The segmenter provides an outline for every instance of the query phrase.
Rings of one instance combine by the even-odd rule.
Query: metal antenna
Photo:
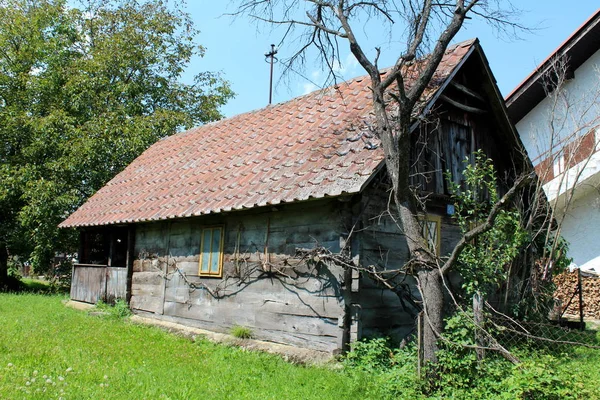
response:
[[[269,106],[272,102],[272,93],[273,73],[273,66],[275,62],[278,62],[278,60],[275,56],[277,53],[277,49],[275,48],[275,44],[271,44],[271,51],[267,53],[265,53],[265,61],[269,63],[270,63],[270,77],[269,98]]]

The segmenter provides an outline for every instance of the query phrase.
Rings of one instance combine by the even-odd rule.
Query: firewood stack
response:
[[[553,297],[558,300],[561,310],[564,310],[572,296],[575,294],[566,310],[564,314],[570,316],[579,316],[579,297],[576,293],[578,280],[578,273],[576,269],[572,272],[566,271],[554,277],[554,282],[556,286],[556,290]],[[585,318],[600,319],[600,277],[596,276],[591,276],[582,272],[583,311]]]

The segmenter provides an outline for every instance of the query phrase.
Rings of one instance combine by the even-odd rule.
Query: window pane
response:
[[[430,245],[431,249],[436,250],[437,246],[437,222],[435,221],[427,221],[428,229],[428,238]]]
[[[219,270],[220,253],[221,243],[221,228],[213,228],[212,231],[212,238],[211,255],[210,272],[213,273],[218,274]]]
[[[201,250],[202,254],[201,255],[202,260],[201,261],[201,273],[209,273],[209,267],[211,262],[210,258],[211,254],[211,237],[212,229],[204,229],[203,232]]]

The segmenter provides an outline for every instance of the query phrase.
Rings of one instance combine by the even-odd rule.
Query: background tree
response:
[[[221,118],[219,108],[233,95],[228,85],[217,73],[203,72],[196,75],[193,85],[181,83],[180,79],[192,56],[203,55],[204,49],[195,43],[196,30],[185,12],[160,0],[90,2],[73,7],[62,0],[6,0],[0,5],[0,288],[6,280],[8,256],[23,255],[38,272],[48,267],[56,252],[73,250],[73,232],[57,229],[58,223],[155,141],[180,129]]]
[[[513,33],[526,29],[515,21],[519,13],[509,1],[489,0],[457,0],[442,2],[427,0],[285,0],[279,1],[243,0],[238,8],[237,15],[245,14],[265,23],[286,26],[286,37],[297,34],[297,40],[285,40],[298,46],[286,63],[288,70],[293,70],[298,64],[303,65],[310,49],[316,49],[316,55],[332,80],[336,79],[336,67],[341,63],[339,45],[346,45],[370,77],[373,100],[372,104],[376,122],[375,131],[381,142],[385,157],[386,168],[392,183],[394,204],[411,256],[407,263],[417,280],[422,299],[425,318],[423,333],[423,345],[424,361],[436,363],[437,340],[443,329],[443,305],[444,301],[442,277],[455,268],[463,248],[476,236],[491,229],[497,214],[529,179],[531,175],[516,180],[515,186],[489,210],[488,217],[476,228],[465,233],[448,258],[441,260],[430,252],[417,218],[418,204],[415,192],[410,185],[410,160],[411,126],[419,116],[419,102],[451,41],[463,26],[466,18],[481,18],[502,32]],[[384,24],[391,43],[397,43],[398,52],[395,63],[382,75],[378,64],[381,48],[370,49],[365,47],[363,35],[374,24]]]

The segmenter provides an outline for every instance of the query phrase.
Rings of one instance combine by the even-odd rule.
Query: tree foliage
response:
[[[484,296],[499,287],[507,279],[507,268],[523,249],[527,241],[527,234],[522,225],[520,211],[513,209],[499,211],[494,224],[491,229],[481,234],[466,245],[458,258],[456,270],[461,274],[463,281],[463,288],[468,295],[478,294]],[[464,235],[485,220],[489,214],[490,209],[499,201],[500,197],[498,193],[496,172],[491,159],[487,158],[482,151],[478,150],[473,155],[474,161],[471,165],[466,159],[463,175],[465,179],[465,188],[461,190],[460,186],[450,179],[448,181],[452,194],[455,207],[454,217]]]
[[[35,269],[45,268],[56,251],[72,248],[72,233],[58,230],[56,225],[152,143],[181,129],[221,118],[219,108],[233,95],[229,87],[218,73],[200,72],[192,84],[181,83],[181,77],[192,57],[204,55],[204,48],[194,43],[197,32],[185,11],[160,0],[90,2],[73,7],[64,0],[7,0],[0,3],[0,238],[0,248],[7,249],[10,255],[20,254],[29,255]]]

